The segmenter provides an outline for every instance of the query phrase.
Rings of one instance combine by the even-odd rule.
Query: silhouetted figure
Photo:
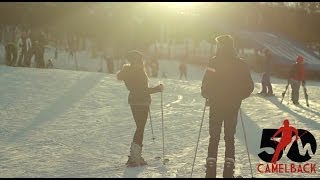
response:
[[[225,160],[223,174],[223,178],[232,178],[234,174],[235,162],[235,134],[239,109],[243,100],[250,96],[254,88],[254,85],[251,77],[249,68],[245,62],[240,58],[238,56],[235,49],[232,37],[228,35],[224,35],[216,38],[217,46],[216,56],[210,60],[202,81],[201,95],[208,100],[207,104],[210,106],[209,125],[209,132],[210,136],[206,168],[206,178],[216,178],[216,166],[219,142],[222,123],[224,124],[225,156]]]
[[[12,43],[8,43],[5,47],[5,55],[6,65],[11,66],[15,66],[17,59],[17,54],[18,52],[17,47],[14,43],[10,42]]]
[[[58,58],[58,48],[56,46],[55,51],[55,60],[59,59]]]
[[[154,77],[158,77],[159,68],[159,64],[158,60],[154,57],[153,57],[150,62],[151,72],[151,76]]]
[[[28,53],[31,48],[31,41],[29,37],[28,39],[26,32],[22,32],[22,34],[18,41],[19,55],[18,62],[17,66],[20,66],[29,67],[30,65],[29,61],[28,63],[29,56],[28,58]]]
[[[45,68],[45,63],[44,59],[45,47],[46,42],[45,37],[43,32],[40,33],[32,32],[31,37],[32,47],[30,51],[29,58],[28,56],[30,63],[32,58],[34,55],[34,59],[36,64],[36,68]]]
[[[187,67],[186,63],[182,62],[181,62],[179,66],[180,78],[181,81],[183,76],[184,76],[186,81],[187,79]]]
[[[107,72],[111,74],[115,73],[114,72],[114,61],[112,57],[105,57],[107,68]]]
[[[261,82],[262,86],[262,90],[258,94],[269,96],[274,96],[272,86],[270,79],[270,78],[272,71],[272,65],[273,67],[272,61],[273,63],[271,51],[268,49],[264,49],[264,62],[263,60],[264,66],[263,65],[264,72],[262,76],[262,80]]]
[[[299,105],[299,92],[301,84],[304,86],[305,86],[305,78],[304,63],[304,59],[302,56],[298,56],[296,60],[296,62],[292,67],[290,73],[289,82],[292,88],[291,99],[295,105]]]
[[[45,68],[44,55],[43,56],[44,52],[44,47],[42,47],[42,45],[37,41],[36,40],[33,46],[33,53],[35,57],[36,68]]]
[[[166,79],[167,77],[166,73],[164,72],[162,72],[162,78]]]
[[[125,64],[122,68],[117,74],[117,79],[124,81],[127,88],[130,91],[128,99],[136,126],[136,130],[131,144],[130,151],[130,155],[128,160],[126,164],[131,167],[134,166],[142,166],[147,164],[147,163],[142,156],[143,139],[144,133],[145,125],[147,121],[149,111],[149,107],[151,103],[151,94],[163,91],[163,85],[161,84],[155,87],[151,88],[148,85],[148,77],[145,71],[144,65],[142,59],[142,54],[137,51],[131,51],[127,53],[127,58],[130,64]]]
[[[54,66],[53,67],[53,63],[52,59],[49,59],[46,65],[46,68],[53,68]]]

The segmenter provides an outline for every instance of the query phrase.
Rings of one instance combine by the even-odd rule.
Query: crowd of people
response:
[[[59,51],[64,50],[69,53],[69,57],[74,58],[77,51],[85,50],[89,50],[95,48],[90,43],[89,38],[85,36],[81,36],[70,33],[64,33],[63,35],[59,35],[53,30],[44,29],[31,27],[26,25],[19,25],[15,26],[11,25],[0,25],[0,42],[5,48],[5,64],[9,66],[24,67],[31,67],[31,63],[34,58],[35,67],[40,68],[52,67],[53,63],[53,58],[56,60],[58,59]],[[47,59],[44,59],[45,50],[50,48],[50,46],[54,48],[54,57]],[[51,65],[46,66],[46,63],[51,63]]]
[[[33,31],[22,31],[19,37],[15,36],[11,36],[12,37],[7,39],[7,35],[10,37],[8,34],[5,35],[6,39],[4,39],[5,53],[5,59],[6,65],[11,66],[26,67],[30,67],[31,63],[31,60],[34,56],[34,60],[37,68],[45,68],[45,61],[44,59],[45,47],[47,43],[44,33],[45,32],[37,31],[39,32]]]
[[[288,75],[287,78],[292,90],[291,96],[291,100],[295,105],[299,105],[299,91],[301,84],[304,88],[306,84],[305,78],[304,57],[299,55],[298,57],[297,55],[296,61],[291,67]],[[272,74],[274,65],[274,60],[272,54],[273,53],[267,48],[263,50],[262,58],[263,56],[262,63],[262,68],[263,70],[261,82],[262,88],[260,92],[258,93],[259,95],[268,96],[274,96],[272,84],[270,78]]]

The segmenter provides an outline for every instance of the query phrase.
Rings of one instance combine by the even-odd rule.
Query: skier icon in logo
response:
[[[295,133],[296,137],[296,140],[300,139],[299,138],[298,134],[298,130],[295,128],[291,126],[289,126],[289,122],[288,119],[285,119],[283,122],[283,127],[280,127],[272,137],[271,139],[274,140],[275,137],[280,133],[282,133],[281,139],[277,146],[272,159],[271,162],[271,163],[275,164],[277,162],[279,155],[279,154],[285,147],[291,143],[292,137],[292,133]]]

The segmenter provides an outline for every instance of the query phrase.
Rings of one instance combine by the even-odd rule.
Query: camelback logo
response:
[[[291,126],[288,119],[283,120],[283,126],[278,129],[263,129],[261,141],[260,148],[271,148],[275,151],[270,155],[266,150],[258,154],[261,160],[271,164],[266,164],[264,167],[264,164],[259,164],[257,167],[258,172],[263,173],[316,173],[316,164],[309,163],[301,164],[301,163],[309,161],[316,152],[317,146],[316,141],[314,137],[309,131],[302,129],[296,129],[295,127]],[[288,159],[299,164],[290,164],[276,163],[280,161],[284,153],[285,152]]]

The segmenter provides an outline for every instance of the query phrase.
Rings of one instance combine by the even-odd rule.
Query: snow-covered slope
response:
[[[145,128],[143,156],[151,165],[141,168],[126,169],[124,165],[129,154],[129,147],[135,130],[135,126],[130,109],[127,103],[127,91],[123,83],[116,80],[115,76],[103,73],[72,71],[52,69],[17,68],[0,66],[0,177],[190,177],[195,148],[198,136],[200,122],[203,111],[204,101],[200,94],[201,79],[204,72],[202,68],[189,66],[189,81],[178,80],[178,66],[176,62],[161,61],[160,68],[167,73],[168,79],[150,78],[150,86],[156,86],[161,80],[165,86],[165,90],[163,94],[164,111],[165,157],[171,160],[164,166],[160,161],[155,160],[155,156],[162,156],[161,115],[160,94],[152,95],[151,112],[155,138],[153,143],[149,119]],[[294,174],[258,174],[256,170],[257,164],[262,161],[258,158],[262,128],[276,128],[280,127],[284,119],[288,118],[295,127],[309,130],[320,143],[320,99],[319,82],[307,82],[310,101],[310,109],[305,106],[303,94],[300,101],[302,108],[287,103],[288,97],[280,104],[280,95],[286,86],[286,80],[272,78],[277,97],[266,99],[255,96],[250,97],[243,102],[242,113],[248,140],[248,144],[253,170],[255,177],[299,177],[304,175]],[[236,175],[250,177],[250,168],[242,128],[239,120],[236,135]],[[205,162],[209,137],[208,128],[208,108],[207,108],[194,169],[193,177],[204,177],[205,171]],[[224,156],[223,130],[219,147],[218,170],[218,177],[222,177],[222,172]],[[254,92],[258,92],[260,88],[260,75],[253,72],[252,76],[257,84]],[[319,150],[310,161],[315,162],[320,162]],[[283,155],[281,162],[292,162]],[[319,177],[319,175],[309,175],[313,177]]]

